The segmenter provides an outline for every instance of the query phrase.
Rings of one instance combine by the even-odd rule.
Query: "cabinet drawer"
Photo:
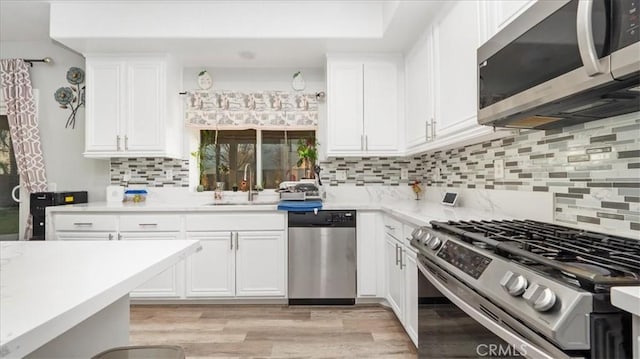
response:
[[[137,215],[121,215],[120,220],[120,231],[181,231],[181,219],[179,215],[165,215],[159,214]]]
[[[117,217],[113,215],[85,214],[58,214],[53,216],[54,228],[58,231],[115,231],[117,228]]]
[[[186,216],[186,231],[237,231],[266,230],[284,230],[285,226],[285,213],[259,213],[245,214],[237,212],[228,212],[224,213],[216,212],[205,214],[192,214]]]
[[[385,233],[391,236],[396,239],[402,239],[403,229],[402,223],[394,218],[387,216],[385,216],[383,221],[384,225],[384,229]]]

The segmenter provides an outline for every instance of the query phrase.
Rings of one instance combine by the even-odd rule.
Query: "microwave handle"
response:
[[[593,35],[592,17],[593,11],[593,0],[580,0],[578,4],[577,15],[577,36],[579,52],[585,69],[590,77],[603,73],[604,71],[600,63],[596,50]]]

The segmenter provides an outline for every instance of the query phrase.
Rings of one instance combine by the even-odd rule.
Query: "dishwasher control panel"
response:
[[[288,226],[291,227],[356,227],[356,210],[321,210],[316,213],[314,212],[301,212],[289,211],[288,218]]]

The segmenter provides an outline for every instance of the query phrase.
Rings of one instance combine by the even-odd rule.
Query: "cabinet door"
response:
[[[375,61],[364,63],[364,79],[363,83],[364,101],[364,149],[368,152],[393,152],[398,151],[398,74],[397,65],[390,61]]]
[[[150,280],[131,292],[131,297],[147,298],[170,297],[180,297],[182,292],[180,276],[180,262]],[[174,240],[180,238],[180,233],[176,232],[152,232],[138,233],[122,232],[118,235],[120,240]]]
[[[162,151],[163,146],[161,132],[163,125],[165,113],[164,108],[165,79],[164,72],[164,66],[161,61],[129,61],[127,67],[127,114],[126,129],[123,134],[123,144],[125,151]]]
[[[200,240],[202,250],[188,257],[186,261],[186,297],[233,297],[235,294],[235,251],[234,232],[213,232],[209,233],[187,233],[188,239]]]
[[[357,293],[358,297],[373,297],[377,296],[378,288],[377,268],[379,263],[377,259],[376,249],[378,241],[377,235],[381,232],[377,225],[380,223],[378,213],[370,212],[357,212],[357,247]]]
[[[361,62],[329,62],[327,78],[328,86],[328,117],[327,150],[328,154],[337,153],[359,153],[363,151],[364,144],[363,123],[363,67]]]
[[[125,62],[114,60],[95,60],[88,58],[86,64],[87,68],[86,91],[86,117],[85,138],[86,152],[116,152],[123,148],[123,140],[120,136],[120,128],[125,116],[124,98],[125,84]]]
[[[398,241],[394,239],[389,235],[385,235],[385,245],[387,276],[387,299],[399,320],[403,322],[404,292],[404,279],[399,264],[400,251]]]
[[[441,137],[455,134],[472,126],[479,126],[476,122],[477,104],[477,75],[476,52],[479,44],[478,29],[478,9],[480,2],[472,1],[459,1],[454,3],[453,7],[441,17],[434,27],[436,83],[436,95],[437,99],[435,132],[437,137]]]
[[[406,85],[406,144],[407,148],[414,147],[423,144],[427,141],[427,127],[434,118],[434,98],[433,87],[434,83],[433,70],[433,33],[431,28],[429,28],[425,37],[417,41],[415,45],[407,55],[405,59]]]
[[[416,253],[408,249],[403,249],[403,271],[405,281],[404,284],[404,297],[405,301],[404,314],[404,321],[403,323],[407,333],[417,347],[418,345],[418,277],[416,259]]]
[[[60,240],[73,240],[82,241],[105,240],[115,240],[117,237],[115,232],[93,232],[89,231],[85,232],[80,231],[68,232],[57,231],[55,234],[55,239]]]
[[[236,251],[236,296],[241,297],[274,296],[283,298],[286,294],[286,244],[284,231],[267,231],[263,232],[237,232]]]

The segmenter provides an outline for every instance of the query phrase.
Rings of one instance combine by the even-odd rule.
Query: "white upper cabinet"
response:
[[[405,58],[406,88],[405,136],[407,149],[424,144],[427,140],[429,135],[430,126],[435,116],[434,89],[433,46],[433,32],[430,26],[425,33],[414,45]]]
[[[482,43],[485,42],[510,23],[532,5],[537,0],[511,0],[507,1],[501,0],[492,0],[488,1],[485,1],[484,6],[485,15],[483,23],[485,25],[486,37],[481,39]]]
[[[436,118],[434,128],[435,136],[440,137],[453,134],[471,126],[477,126],[477,104],[476,54],[479,43],[478,31],[479,25],[479,3],[474,1],[457,1],[453,6],[434,26],[435,53],[436,81]]]
[[[403,82],[402,73],[399,69],[400,57],[394,56],[376,56],[364,57],[342,56],[329,56],[327,66],[328,110],[327,156],[347,156],[396,155],[400,153],[399,136],[402,125],[402,108],[400,100]]]
[[[405,61],[407,87],[406,116],[406,155],[448,147],[464,145],[488,136],[497,137],[502,134],[494,134],[491,127],[478,125],[477,120],[477,50],[482,41],[487,37],[489,16],[494,12],[496,4],[482,1],[456,1],[444,3],[431,24],[408,52]]]
[[[90,56],[86,60],[87,71],[86,102],[86,157],[143,157],[147,156],[170,157],[180,157],[180,152],[182,137],[180,115],[178,111],[179,70],[168,57],[132,57]]]

